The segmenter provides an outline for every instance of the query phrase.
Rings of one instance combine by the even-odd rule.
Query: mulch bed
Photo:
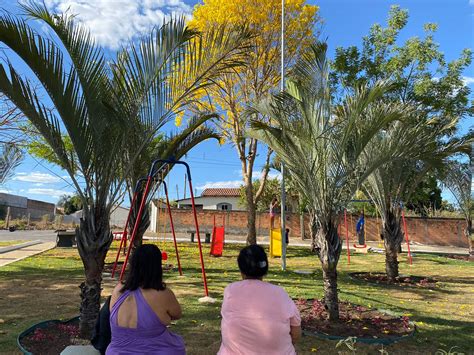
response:
[[[67,346],[83,341],[78,338],[79,332],[79,320],[66,323],[53,323],[43,328],[36,328],[35,331],[21,339],[20,342],[24,349],[34,354],[56,355],[61,353]]]
[[[303,299],[295,301],[301,315],[302,321],[302,328],[307,332],[314,332],[320,335],[338,336],[344,338],[351,337],[375,339],[395,339],[399,340],[400,337],[411,335],[414,331],[414,326],[406,316],[401,316],[390,315],[374,309],[345,302],[339,302],[340,321],[335,322],[329,321],[327,312],[324,304],[321,300]]]
[[[453,259],[466,261],[470,262],[474,262],[474,256],[466,255],[462,255],[450,254],[445,256],[448,258]]]
[[[407,286],[425,288],[435,288],[438,281],[432,278],[417,276],[409,275],[411,276],[401,276],[397,277],[395,282],[389,282],[386,274],[382,273],[361,272],[349,273],[351,278],[371,283],[382,284],[387,284],[403,286]]]

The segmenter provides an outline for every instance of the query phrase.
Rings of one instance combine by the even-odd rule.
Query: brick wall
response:
[[[409,237],[411,241],[424,244],[468,247],[467,242],[463,235],[464,220],[460,219],[430,218],[407,217],[406,219]],[[221,225],[224,217],[227,235],[246,235],[247,225],[247,215],[245,211],[233,211],[227,212],[207,210],[199,210],[197,214],[201,231],[212,231],[214,216],[217,225]],[[175,230],[182,233],[194,229],[194,222],[192,210],[172,209]],[[370,241],[380,241],[380,219],[366,217],[366,239]],[[299,214],[288,213],[286,225],[290,230],[290,237],[297,238],[301,237],[300,218]],[[267,237],[270,221],[268,213],[257,213],[257,235]],[[356,241],[355,228],[358,219],[356,215],[348,215],[348,223],[349,237],[351,244]],[[166,232],[170,232],[170,228],[168,215],[161,212],[159,216],[159,232],[163,231],[164,225]],[[308,226],[309,216],[305,215],[304,227],[306,238],[310,237]],[[340,225],[340,235],[345,236],[345,226]],[[279,216],[275,216],[275,226],[279,226]]]

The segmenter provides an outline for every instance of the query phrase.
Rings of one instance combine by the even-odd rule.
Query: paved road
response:
[[[21,240],[27,241],[32,240],[39,240],[45,242],[56,241],[56,233],[52,230],[43,230],[23,231],[19,230],[17,231],[11,232],[4,230],[0,230],[0,241]]]

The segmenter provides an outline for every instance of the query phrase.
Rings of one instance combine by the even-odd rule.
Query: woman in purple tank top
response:
[[[170,332],[167,328],[171,321],[181,317],[181,308],[174,294],[165,284],[162,279],[162,264],[161,251],[155,245],[145,244],[135,250],[130,263],[130,272],[124,284],[120,283],[114,289],[110,304],[110,322],[112,338],[106,352],[107,355],[138,354],[165,354],[178,355],[185,354],[185,347],[183,339],[179,336]]]

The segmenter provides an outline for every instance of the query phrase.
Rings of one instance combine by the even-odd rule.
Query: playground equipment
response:
[[[409,238],[408,231],[406,223],[404,211],[403,206],[402,207],[402,218],[404,230],[404,232],[406,240],[408,256],[409,264],[412,265],[412,258],[410,250]]]
[[[212,239],[210,251],[210,255],[217,257],[222,256],[223,252],[225,237],[225,214],[223,217],[221,226],[216,226],[216,217],[214,214],[214,223],[212,233]]]
[[[182,272],[171,210],[169,202],[168,190],[164,180],[158,178],[163,171],[177,164],[184,165],[186,169],[191,198],[192,208],[197,237],[201,268],[205,297],[199,300],[205,302],[213,302],[214,300],[209,297],[208,287],[202,251],[202,248],[196,211],[190,170],[189,166],[186,162],[174,160],[167,160],[161,159],[153,162],[150,169],[147,177],[139,180],[135,188],[131,206],[127,219],[121,241],[112,273],[112,277],[114,277],[115,272],[122,245],[125,245],[127,238],[127,233],[131,215],[133,212],[135,204],[140,195],[140,203],[132,233],[130,237],[130,246],[127,251],[126,256],[120,275],[119,279],[122,280],[134,242],[140,224],[144,209],[148,207],[150,192],[158,188],[162,183],[166,196],[166,201],[170,222],[179,271],[182,276]]]
[[[282,238],[281,231],[282,230],[278,229],[273,228],[275,229],[270,229],[270,257],[281,257],[282,255]]]
[[[412,265],[412,257],[410,249],[409,236],[404,211],[403,204],[400,203],[401,214],[404,231],[407,247],[408,260],[410,265]],[[349,240],[349,228],[347,218],[347,212],[348,211],[344,210],[344,219],[346,243],[348,264],[350,264],[350,259],[351,253],[350,255]],[[368,247],[364,241],[364,245],[356,245],[355,242],[353,246],[356,250],[356,252],[368,252]],[[376,238],[377,240],[380,236],[379,221],[378,210],[376,210],[376,215],[377,233]],[[340,236],[340,227],[338,233]],[[365,216],[365,210],[363,214]],[[351,219],[352,222],[352,216]],[[364,223],[365,226],[365,220]]]

